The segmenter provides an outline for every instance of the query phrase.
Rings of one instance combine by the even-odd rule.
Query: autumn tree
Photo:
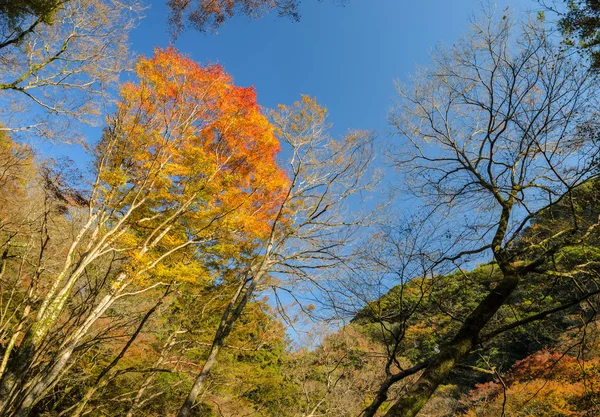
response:
[[[414,416],[422,409],[436,389],[474,348],[490,338],[523,324],[543,318],[549,314],[534,315],[485,334],[484,330],[519,286],[527,285],[528,273],[552,277],[553,256],[568,248],[585,246],[597,233],[598,219],[586,217],[573,199],[573,190],[594,178],[597,152],[594,131],[595,93],[593,77],[571,52],[555,45],[541,22],[532,20],[516,24],[508,14],[499,19],[487,14],[481,22],[474,24],[470,35],[452,47],[436,51],[432,67],[425,69],[414,78],[411,86],[398,86],[400,102],[391,119],[403,144],[395,151],[394,160],[408,188],[424,205],[427,219],[437,226],[429,231],[434,236],[427,252],[421,252],[432,265],[457,265],[491,255],[501,277],[464,317],[459,326],[433,354],[418,363],[388,375],[372,405],[366,409],[364,415],[372,416],[387,397],[387,388],[411,375],[423,371],[387,412],[386,416]],[[534,239],[527,245],[518,245],[517,241],[530,223],[539,213],[555,206],[564,201],[571,208],[548,235]],[[573,300],[579,300],[577,287],[573,287]]]
[[[250,300],[257,294],[270,288],[279,291],[290,291],[294,283],[301,282],[319,284],[319,271],[342,267],[346,258],[350,255],[349,247],[357,230],[364,222],[363,213],[346,214],[347,204],[361,192],[370,188],[372,184],[369,175],[369,167],[372,156],[372,137],[366,132],[354,132],[339,142],[327,137],[325,118],[327,112],[308,96],[304,96],[301,101],[290,107],[282,106],[270,116],[279,138],[289,153],[288,168],[289,183],[278,202],[276,212],[271,221],[266,237],[242,266],[235,278],[237,287],[222,315],[220,324],[213,338],[209,355],[197,377],[188,397],[178,413],[179,417],[190,416],[199,394],[206,388],[207,381],[218,360],[219,353]]]
[[[193,379],[193,373],[202,363],[210,347],[210,341],[219,322],[223,306],[231,293],[231,286],[213,281],[202,282],[177,283],[163,291],[161,297],[146,293],[118,309],[119,313],[130,310],[136,313],[129,329],[120,337],[111,338],[109,343],[101,341],[82,354],[44,401],[34,410],[40,413],[51,412],[71,416],[113,414],[129,416],[172,414],[179,408],[182,396]],[[247,309],[222,350],[219,362],[197,406],[198,410],[234,416],[260,410],[260,415],[292,416],[297,395],[295,388],[285,376],[287,346],[284,327],[263,298],[248,303]],[[118,323],[119,317],[112,313],[109,319],[111,323]],[[119,336],[119,332],[113,330],[112,335]]]
[[[558,337],[556,345],[549,348],[542,349],[517,362],[508,370],[493,380],[478,384],[466,395],[461,398],[462,415],[471,417],[498,414],[521,416],[531,415],[542,416],[556,416],[595,415],[598,411],[599,384],[598,375],[598,332],[597,321],[584,328],[568,331]],[[575,339],[580,343],[572,343]]]
[[[172,49],[157,50],[153,58],[140,60],[137,66],[139,82],[124,85],[121,90],[121,99],[114,114],[110,116],[95,155],[95,177],[89,190],[76,198],[56,187],[56,191],[64,200],[73,223],[70,242],[49,260],[42,244],[37,257],[43,263],[52,261],[55,265],[52,269],[41,268],[34,287],[36,294],[25,303],[32,312],[17,350],[13,354],[5,353],[6,369],[0,382],[3,412],[7,415],[28,415],[31,408],[59,379],[68,365],[75,350],[106,311],[119,301],[180,280],[202,281],[211,279],[210,263],[232,256],[270,232],[269,220],[276,214],[288,181],[274,160],[280,146],[271,126],[258,107],[254,91],[234,86],[230,77],[218,66],[203,68]],[[85,283],[88,273],[105,275],[80,317],[71,322],[63,313],[69,302],[87,291]],[[52,330],[68,325],[70,329],[56,341]],[[22,282],[29,280],[29,275],[24,271]]]

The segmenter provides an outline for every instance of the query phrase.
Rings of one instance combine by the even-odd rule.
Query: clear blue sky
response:
[[[187,31],[174,43],[179,50],[201,63],[219,63],[233,76],[237,85],[256,87],[260,104],[266,107],[274,107],[279,103],[290,104],[304,94],[315,96],[329,111],[335,134],[340,134],[351,128],[373,130],[383,134],[387,133],[386,115],[394,99],[394,79],[404,80],[414,71],[415,65],[427,65],[430,50],[439,42],[450,43],[466,32],[472,12],[478,8],[479,0],[348,0],[345,6],[336,5],[336,0],[303,0],[300,9],[302,17],[299,23],[272,14],[257,20],[240,17],[227,21],[216,34]],[[151,8],[147,10],[146,17],[132,35],[132,50],[149,56],[155,46],[169,45],[164,1],[153,0]],[[509,4],[516,14],[536,5],[533,0],[497,0],[496,3],[501,10]]]

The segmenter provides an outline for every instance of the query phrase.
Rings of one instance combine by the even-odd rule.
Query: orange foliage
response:
[[[551,417],[558,416],[573,417],[594,416],[600,413],[598,406],[600,383],[600,362],[596,359],[581,361],[574,357],[544,349],[516,363],[504,379],[506,391],[500,382],[490,382],[478,385],[469,395],[469,409],[464,415],[470,417],[496,415],[501,415],[503,407],[506,416],[521,417]],[[506,394],[506,403],[503,402]]]
[[[261,114],[254,89],[234,86],[231,77],[218,65],[203,67],[178,53],[174,48],[156,49],[154,57],[140,60],[136,66],[139,83],[126,83],[121,90],[121,99],[99,146],[97,167],[101,184],[99,197],[105,205],[118,207],[123,212],[135,206],[135,213],[128,218],[134,232],[121,235],[121,245],[132,248],[145,247],[159,238],[164,252],[191,239],[214,239],[218,229],[218,236],[245,242],[266,237],[270,231],[270,225],[281,204],[289,180],[275,162],[281,147],[268,120]],[[149,251],[142,251],[133,256],[145,257]]]

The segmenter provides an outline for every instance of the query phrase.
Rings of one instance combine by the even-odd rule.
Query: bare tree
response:
[[[598,148],[593,133],[597,128],[594,118],[597,107],[596,93],[592,76],[571,51],[556,45],[541,21],[532,19],[518,24],[507,13],[499,18],[488,12],[474,23],[468,36],[452,47],[438,50],[433,57],[434,65],[417,73],[410,86],[397,85],[401,100],[390,119],[402,141],[393,154],[393,160],[407,188],[422,204],[427,219],[438,227],[429,231],[434,238],[427,252],[431,266],[465,263],[491,255],[501,274],[501,279],[465,318],[458,330],[439,348],[439,352],[417,364],[388,374],[374,402],[362,414],[372,417],[387,398],[387,390],[394,384],[421,371],[419,378],[404,391],[385,415],[389,417],[417,415],[437,388],[469,353],[484,340],[522,324],[527,320],[483,334],[485,328],[517,288],[525,283],[529,273],[548,273],[548,261],[564,248],[579,245],[598,233],[599,221],[586,219],[576,207],[573,194],[577,187],[595,178]],[[531,221],[541,213],[563,203],[570,208],[557,230],[526,245],[517,244]],[[574,290],[574,303],[582,301]],[[535,321],[549,314],[528,318]]]
[[[77,137],[76,132],[72,131],[74,121],[90,123],[96,121],[109,94],[122,71],[131,68],[132,61],[127,48],[128,34],[140,17],[143,8],[137,0],[126,1],[100,0],[58,0],[42,2],[30,2],[29,6],[37,4],[38,8],[34,10],[24,8],[27,2],[14,2],[10,7],[22,5],[17,11],[0,15],[0,100],[4,125],[0,129],[7,131],[32,131],[39,136],[58,135],[63,140]]]

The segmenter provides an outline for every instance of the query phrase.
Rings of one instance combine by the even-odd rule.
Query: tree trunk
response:
[[[400,398],[386,413],[384,417],[413,417],[417,415],[437,388],[460,361],[469,354],[477,342],[480,332],[506,301],[516,288],[519,282],[518,276],[513,273],[505,273],[504,278],[497,287],[488,294],[466,320],[454,338],[446,345],[442,347],[440,353],[436,355],[415,384],[409,388],[408,393]]]
[[[387,377],[385,381],[381,385],[373,401],[360,415],[363,417],[373,417],[376,413],[381,405],[387,400],[389,388],[397,382],[409,376],[414,374],[427,367],[431,361],[424,361],[415,365],[396,374]]]
[[[126,416],[127,417],[133,417],[134,415],[143,404],[142,399],[146,391],[150,385],[153,379],[155,374],[151,372],[151,374],[147,376],[140,387]]]
[[[72,354],[78,343],[91,327],[116,300],[116,289],[105,296],[96,308],[90,314],[84,323],[56,355],[55,359],[48,365],[45,371],[33,379],[31,386],[26,394],[18,404],[13,415],[16,417],[24,417],[28,416],[33,406],[41,399],[43,395],[57,380],[57,379],[69,362]]]
[[[213,339],[208,358],[196,379],[193,386],[184,403],[178,413],[176,417],[189,417],[193,406],[200,393],[204,388],[208,377],[217,362],[217,357],[220,350],[223,346],[235,323],[240,316],[247,303],[252,296],[257,283],[263,273],[259,271],[253,278],[244,277],[234,296],[225,310],[222,316],[221,321]],[[248,286],[245,290],[246,284]]]
[[[19,346],[10,357],[5,368],[4,372],[0,381],[0,415],[7,415],[15,398],[18,396],[20,387],[24,379],[27,374],[35,356],[35,347],[31,342],[30,333],[26,332],[23,340]]]
[[[224,340],[219,343],[215,343],[211,348],[209,356],[196,379],[192,388],[178,414],[178,417],[189,417],[191,413],[191,410],[196,400],[203,389],[205,387],[206,381],[215,365],[217,362],[217,357]]]

